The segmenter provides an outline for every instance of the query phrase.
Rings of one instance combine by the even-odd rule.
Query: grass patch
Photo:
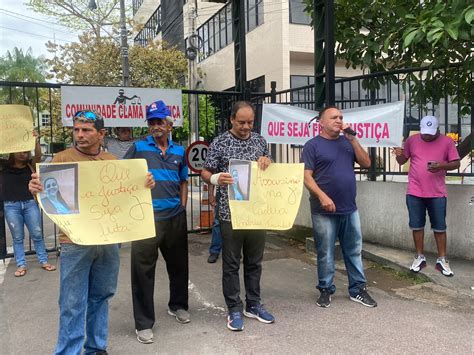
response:
[[[400,280],[404,280],[412,282],[414,284],[420,284],[432,281],[429,278],[422,274],[419,274],[408,271],[399,271],[387,266],[379,264],[374,263],[371,267],[373,269],[382,270],[392,275],[395,279]]]

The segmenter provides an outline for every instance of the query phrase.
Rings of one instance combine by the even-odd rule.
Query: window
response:
[[[297,24],[310,25],[311,23],[311,18],[304,10],[306,6],[303,2],[303,0],[289,0],[289,9],[290,23]]]
[[[292,103],[300,103],[298,106],[309,109],[313,109],[314,97],[314,87],[304,88],[305,89],[293,90],[291,92],[291,99]],[[314,84],[314,76],[310,75],[290,75],[290,88],[295,89]]]
[[[162,29],[161,12],[161,5],[160,5],[145,24],[143,28],[137,35],[134,40],[134,43],[141,46],[146,46],[150,40],[154,38],[160,33]]]
[[[233,42],[232,2],[229,2],[197,29],[197,33],[200,37],[199,42],[199,51],[198,60],[199,62]],[[263,0],[244,0],[246,26],[247,32],[252,30],[262,24],[264,19],[263,12]]]
[[[50,122],[50,114],[48,113],[42,113],[41,116],[41,125],[42,127],[47,126],[49,126]]]

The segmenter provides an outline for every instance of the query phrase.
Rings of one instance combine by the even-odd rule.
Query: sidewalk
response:
[[[425,253],[427,260],[427,266],[418,273],[425,276],[433,283],[470,297],[474,299],[474,261],[449,258],[450,265],[454,273],[454,277],[447,277],[443,275],[435,269],[437,255],[430,253]],[[410,272],[409,267],[413,261],[414,251],[404,250],[385,246],[364,241],[362,254],[364,258],[399,271]],[[306,238],[306,250],[311,253],[315,253],[314,242],[312,238]],[[343,258],[338,243],[335,252],[336,258]]]
[[[457,292],[461,293],[470,297],[474,297],[474,261],[459,259],[453,259],[449,258],[450,265],[454,273],[454,277],[447,277],[443,275],[435,269],[437,255],[429,253],[425,253],[427,260],[427,266],[419,272],[431,280],[435,284],[446,287]],[[410,251],[387,247],[382,245],[363,242],[363,256],[367,259],[400,271],[410,271],[409,268],[413,260],[414,252]]]

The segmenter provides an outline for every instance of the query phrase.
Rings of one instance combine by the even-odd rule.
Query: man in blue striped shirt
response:
[[[136,332],[138,341],[146,344],[153,343],[153,326],[155,321],[154,302],[153,298],[154,290],[155,270],[159,248],[165,260],[170,282],[170,296],[168,306],[168,314],[174,316],[178,322],[187,324],[190,320],[188,309],[188,249],[186,211],[188,188],[187,184],[188,174],[184,148],[174,143],[169,136],[173,126],[173,120],[170,116],[170,112],[164,102],[160,100],[147,107],[146,116],[150,135],[134,143],[123,159],[146,158],[149,170],[153,175],[157,185],[152,190],[152,198],[155,217],[156,238],[132,242],[131,259],[131,275],[133,306]]]

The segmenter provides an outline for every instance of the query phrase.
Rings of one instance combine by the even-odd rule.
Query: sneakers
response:
[[[426,259],[424,255],[416,255],[414,259],[412,264],[410,268],[410,271],[417,273],[423,268],[426,266]]]
[[[330,289],[321,289],[320,292],[321,292],[319,297],[316,302],[316,304],[320,307],[327,308],[330,306],[331,300],[331,292],[328,290]]]
[[[179,309],[174,311],[170,309],[168,309],[168,313],[170,316],[174,316],[179,323],[185,324],[190,322],[190,313],[183,309]]]
[[[274,322],[275,320],[274,316],[270,313],[260,304],[253,306],[247,306],[243,313],[246,317],[251,318],[257,319],[259,321],[263,323],[269,324]]]
[[[437,260],[435,268],[439,271],[445,276],[450,277],[454,276],[454,274],[451,269],[448,262],[445,257],[441,257],[443,258],[437,258]]]
[[[242,315],[241,313],[237,311],[238,312],[233,312],[229,313],[228,318],[227,326],[229,330],[236,331],[242,331],[244,328],[243,320]]]
[[[143,330],[136,330],[137,340],[141,343],[145,344],[149,344],[153,343],[153,333],[152,329],[145,329]]]
[[[217,259],[218,261],[219,254],[210,254],[207,261],[209,263],[216,263]]]
[[[367,292],[364,288],[363,290],[359,292],[360,293],[355,296],[350,296],[350,299],[353,301],[360,303],[365,306],[370,307],[376,307],[377,305],[376,301],[372,299],[372,298]]]

